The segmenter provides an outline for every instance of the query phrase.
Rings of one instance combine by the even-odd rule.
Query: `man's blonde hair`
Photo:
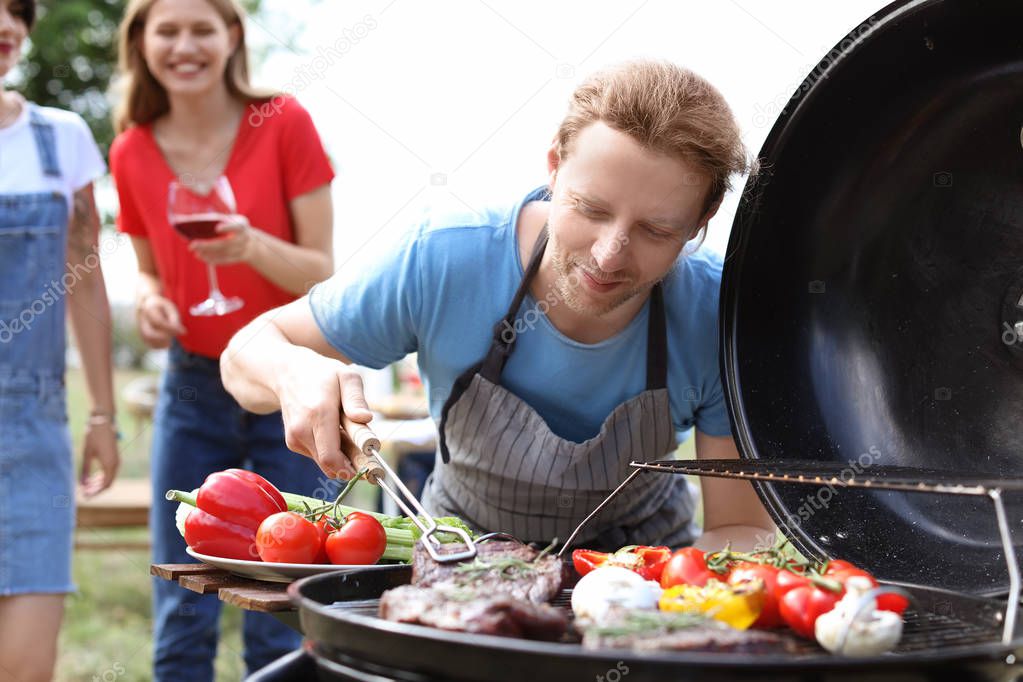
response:
[[[721,93],[707,81],[692,71],[667,61],[640,60],[623,63],[595,73],[577,88],[571,98],[568,113],[559,127],[556,138],[557,148],[562,159],[568,158],[574,138],[587,126],[598,121],[633,138],[644,147],[693,164],[710,179],[710,190],[704,206],[705,211],[714,206],[731,187],[731,175],[754,172],[756,164],[749,159],[739,128],[730,108]]]

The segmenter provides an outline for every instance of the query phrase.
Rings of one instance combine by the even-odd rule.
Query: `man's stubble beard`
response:
[[[547,247],[551,249],[551,261],[555,276],[553,286],[555,295],[574,312],[599,318],[607,315],[635,297],[649,292],[662,278],[635,285],[620,294],[603,305],[587,304],[578,292],[581,287],[585,286],[582,280],[583,275],[572,271],[573,265],[577,266],[560,247],[558,242],[548,225],[549,243]]]

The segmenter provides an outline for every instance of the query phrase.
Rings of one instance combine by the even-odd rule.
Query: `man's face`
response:
[[[556,292],[572,311],[599,317],[608,314],[633,298],[644,295],[669,272],[684,245],[711,216],[702,211],[709,189],[709,179],[686,162],[647,150],[629,136],[599,122],[586,127],[574,139],[566,159],[560,160],[553,148],[549,158],[552,188],[552,199],[548,223]]]

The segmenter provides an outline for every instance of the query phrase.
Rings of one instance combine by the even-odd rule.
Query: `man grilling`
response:
[[[724,401],[717,352],[720,259],[695,248],[735,175],[749,169],[737,124],[720,92],[696,74],[668,62],[629,62],[596,74],[576,89],[547,156],[548,184],[505,206],[482,212],[430,214],[384,259],[353,271],[342,271],[298,301],[258,318],[235,337],[221,358],[224,384],[245,408],[257,412],[283,411],[288,447],[315,460],[328,475],[348,478],[355,474],[339,429],[341,409],[356,423],[372,419],[353,363],[379,369],[415,351],[441,436],[436,465],[422,500],[433,514],[458,516],[482,530],[508,532],[526,541],[566,540],[577,524],[629,474],[629,462],[671,458],[680,435],[694,427],[698,458],[738,458]],[[577,545],[614,550],[628,544],[681,546],[695,542],[698,533],[692,521],[695,503],[682,476],[646,474],[626,489],[577,537]],[[703,478],[704,548],[750,548],[773,536],[773,525],[748,482]]]

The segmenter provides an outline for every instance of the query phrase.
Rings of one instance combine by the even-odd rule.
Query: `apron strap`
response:
[[[26,103],[29,108],[29,116],[31,128],[44,173],[47,177],[60,178],[61,174],[57,158],[54,126],[40,115],[33,105]]]
[[[450,454],[446,437],[446,429],[449,413],[453,406],[458,401],[468,388],[476,374],[480,372],[483,363],[482,361],[473,365],[458,376],[442,409],[440,423],[438,429],[438,441],[442,462],[446,464],[450,462]]]
[[[525,272],[507,313],[494,327],[492,342],[487,354],[483,360],[480,375],[495,384],[499,383],[501,374],[518,338],[515,328],[519,310],[529,290],[530,285],[538,270],[549,239],[548,230],[546,224],[538,236]]]
[[[494,383],[499,383],[501,373],[513,349],[516,335],[514,328],[519,309],[528,291],[530,283],[538,270],[549,237],[546,224],[537,239],[522,279],[507,313],[494,327],[492,342],[485,357],[458,376],[442,409],[439,429],[439,446],[443,463],[449,463],[450,456],[445,434],[448,416],[451,409],[468,388],[477,373]]]
[[[647,354],[647,373],[646,386],[647,390],[654,390],[667,388],[667,344],[666,321],[662,286],[659,282],[651,289],[648,325]]]

